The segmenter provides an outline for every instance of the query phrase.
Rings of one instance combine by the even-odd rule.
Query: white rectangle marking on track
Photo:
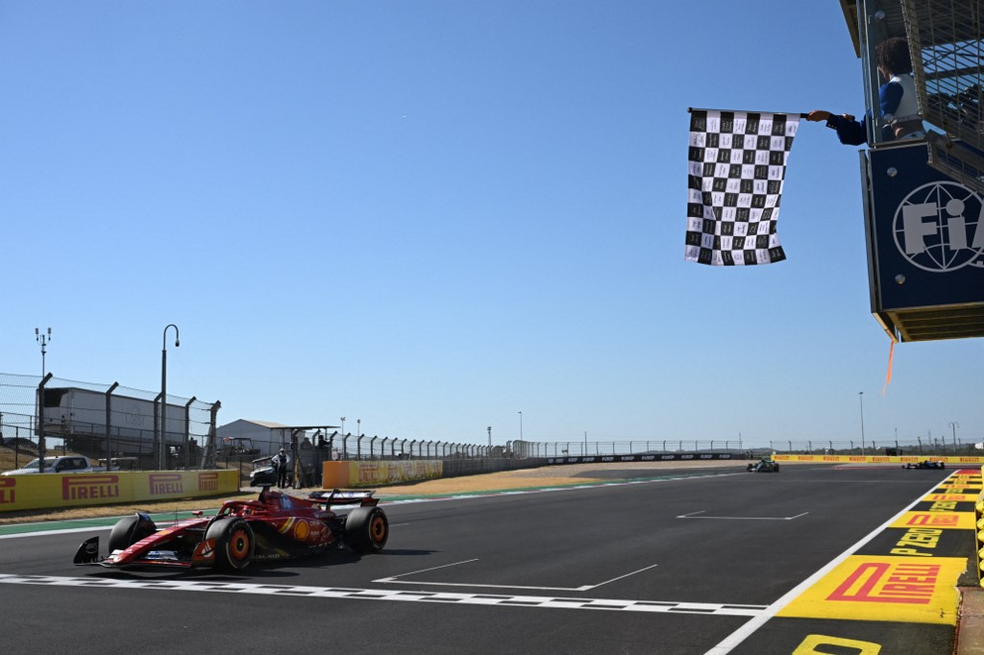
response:
[[[423,573],[478,561],[477,558],[449,564],[373,580],[374,583],[457,587],[503,589],[520,589],[525,590],[583,592],[592,590],[607,584],[621,580],[657,567],[656,563],[629,573],[592,585],[583,585],[576,587],[563,587],[520,585],[510,585],[486,583],[446,582],[439,582],[423,581],[418,579],[412,580],[404,580],[398,579]]]
[[[810,512],[803,512],[794,516],[780,517],[757,517],[727,516],[697,516],[707,511],[705,510],[699,511],[677,516],[678,519],[705,519],[728,520],[774,520],[785,521],[794,520],[806,516]]]

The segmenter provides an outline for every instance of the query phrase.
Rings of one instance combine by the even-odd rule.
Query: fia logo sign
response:
[[[984,200],[970,189],[954,182],[944,181],[926,184],[915,189],[904,199],[896,211],[893,224],[894,241],[899,251],[913,265],[928,272],[947,273],[967,266],[984,267]]]

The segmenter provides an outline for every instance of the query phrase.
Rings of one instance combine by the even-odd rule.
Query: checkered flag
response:
[[[766,264],[783,260],[786,256],[780,244],[776,229],[786,164],[802,114],[757,113],[691,109],[689,147],[688,204],[685,260],[709,265],[726,266]]]

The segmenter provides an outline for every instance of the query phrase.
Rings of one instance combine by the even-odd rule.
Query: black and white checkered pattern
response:
[[[799,125],[800,114],[733,112],[713,110],[692,110],[689,142],[688,207],[685,260],[709,265],[728,266],[772,263],[786,258],[776,231],[780,201],[789,153]]]
[[[762,615],[769,607],[761,605],[675,601],[619,600],[621,599],[513,595],[376,589],[336,588],[195,580],[178,578],[160,579],[131,579],[0,574],[0,584],[97,588],[132,590],[178,591],[310,598],[415,602],[467,605],[582,610],[603,610],[625,612],[699,614],[704,615],[754,617]]]

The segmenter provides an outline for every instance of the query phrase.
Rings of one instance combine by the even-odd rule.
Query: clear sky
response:
[[[0,280],[0,373],[40,374],[41,358],[33,328],[53,327],[46,368],[61,378],[159,390],[164,326],[177,323],[182,346],[168,349],[168,392],[222,402],[219,424],[242,418],[293,424],[345,423],[370,435],[478,442],[518,439],[521,418],[527,440],[715,439],[836,441],[859,438],[861,391],[868,440],[950,435],[949,422],[959,422],[958,439],[984,440],[981,392],[982,339],[897,345],[892,385],[882,397],[890,340],[870,314],[857,151],[819,124],[803,123],[791,153],[778,231],[789,260],[765,267],[715,268],[684,262],[688,107],[863,113],[861,70],[837,2],[715,1],[665,4],[648,0],[441,0],[168,2],[9,0],[0,4]]]

